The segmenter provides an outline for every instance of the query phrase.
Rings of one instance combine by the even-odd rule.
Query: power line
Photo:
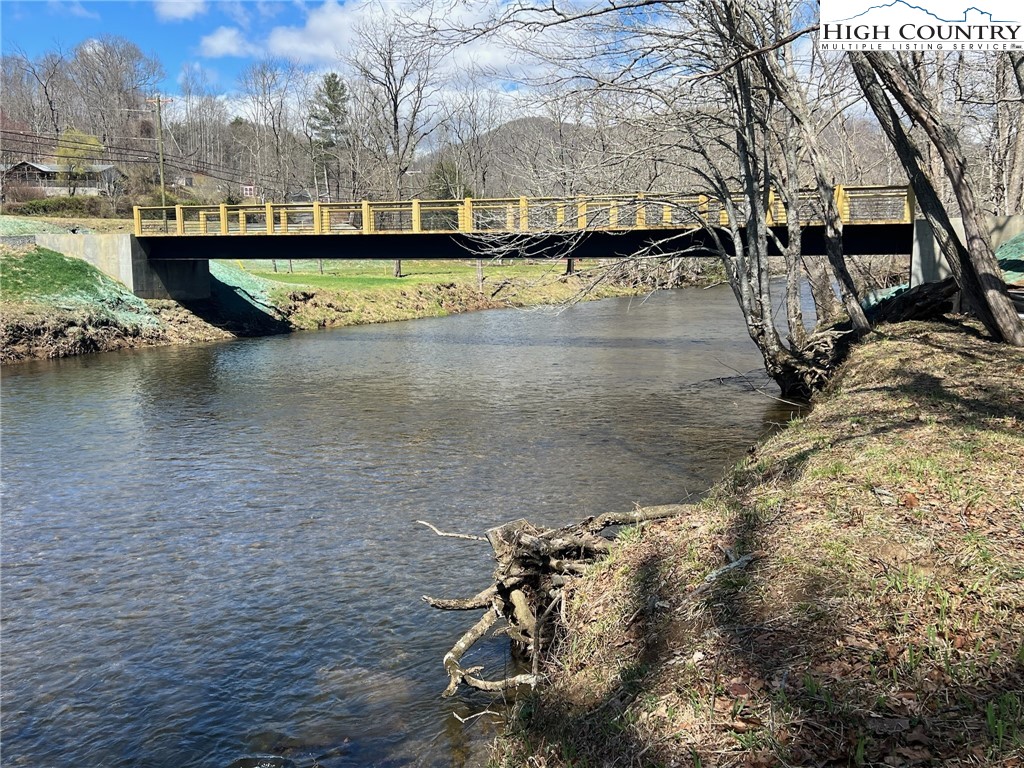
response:
[[[52,155],[61,146],[77,151],[76,159],[98,163],[111,162],[123,165],[156,165],[160,160],[151,149],[114,145],[102,145],[102,150],[97,150],[96,144],[80,139],[58,135],[0,129],[0,136],[5,144],[12,142],[18,145],[18,150]],[[219,163],[203,161],[190,161],[179,156],[164,158],[165,165],[179,172],[200,175],[229,184],[241,185],[251,182],[266,188],[274,188],[278,180],[264,172],[246,171]],[[97,156],[97,151],[102,151],[103,155]]]
[[[92,151],[96,151],[96,144],[71,138],[52,137],[49,135],[0,129],[0,133],[6,140],[27,143],[38,149],[49,148],[53,143],[73,149],[80,149]],[[105,144],[103,150],[113,155],[128,153],[132,154],[153,152],[147,148],[128,147],[119,145]],[[236,173],[240,175],[244,175],[241,170],[224,164],[210,161],[197,161],[193,163],[197,170],[201,166],[227,173]],[[184,158],[179,158],[180,162],[185,162]],[[155,139],[143,139],[149,141],[155,141]]]
[[[69,141],[65,146],[78,150],[87,150],[76,155],[77,160],[96,162],[113,162],[125,165],[152,165],[158,163],[158,157],[148,154],[152,150],[110,147],[105,148],[107,154],[101,156],[96,154],[96,146],[88,143]],[[175,170],[203,175],[221,181],[240,184],[250,177],[242,171],[218,164],[207,164],[189,163],[178,158],[165,158],[165,164]],[[53,146],[43,137],[20,135],[5,136],[5,143],[12,142],[22,151],[30,150],[39,153],[49,153]],[[8,131],[0,131],[0,135],[13,133]]]
[[[81,148],[94,150],[95,146],[87,142],[57,134],[20,131],[13,131],[9,129],[0,129],[1,133],[17,137],[25,137],[46,142],[51,142],[71,148]],[[241,170],[213,161],[201,161],[205,166],[229,173],[236,173],[245,176]],[[114,152],[121,151],[135,152],[146,151],[139,148],[113,144],[104,144],[104,149]],[[260,175],[259,182],[264,183],[268,177],[265,173]],[[144,141],[156,141],[156,138],[140,137]]]

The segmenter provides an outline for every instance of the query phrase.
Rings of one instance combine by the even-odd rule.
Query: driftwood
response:
[[[485,610],[479,620],[464,633],[443,658],[450,681],[443,695],[452,696],[461,684],[482,690],[496,692],[538,684],[540,657],[555,636],[553,624],[564,612],[564,588],[610,550],[611,542],[601,533],[610,527],[674,517],[687,512],[687,506],[673,506],[586,518],[575,524],[553,529],[537,528],[523,518],[488,530],[485,536],[444,533],[428,523],[422,523],[441,536],[487,541],[493,549],[495,562],[492,584],[471,598],[447,599],[422,596],[430,606],[445,610]],[[495,680],[479,678],[480,667],[462,667],[463,656],[500,621],[504,624],[498,631],[509,635],[515,656],[530,663],[532,671]],[[560,605],[562,612],[553,610]]]

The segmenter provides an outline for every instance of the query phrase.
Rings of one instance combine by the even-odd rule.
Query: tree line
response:
[[[823,380],[822,356],[836,338],[806,331],[797,291],[804,278],[810,285],[820,326],[846,318],[854,335],[869,329],[854,264],[843,255],[837,183],[911,184],[968,304],[995,337],[1024,344],[1024,332],[1006,294],[983,223],[983,216],[1019,214],[1024,206],[1024,57],[1019,53],[975,54],[956,51],[829,53],[814,47],[815,13],[799,0],[626,0],[599,6],[563,0],[537,5],[521,0],[472,25],[425,28],[393,14],[358,29],[352,49],[339,52],[336,71],[318,73],[283,59],[260,59],[245,69],[229,99],[214,91],[197,70],[187,71],[162,124],[170,168],[204,173],[223,182],[226,195],[247,183],[268,201],[303,195],[329,200],[533,196],[567,197],[587,193],[671,190],[699,191],[724,202],[730,217],[720,254],[751,334],[784,392],[805,396]],[[104,38],[35,58],[16,52],[3,57],[4,129],[24,128],[24,141],[4,141],[4,156],[29,148],[40,153],[71,129],[98,138],[104,157],[152,173],[152,150],[158,130],[149,101],[162,74],[161,65],[125,39]],[[518,82],[450,64],[450,53],[468,40],[492,40],[537,66]],[[764,223],[773,198],[795,213],[808,204],[803,190],[811,190],[815,217],[826,222],[826,255],[820,259],[799,253],[799,215],[790,215],[786,242]],[[788,279],[785,328],[774,321],[768,253],[781,250]],[[954,235],[949,216],[963,217],[965,238]]]
[[[369,198],[553,195],[683,188],[699,179],[691,170],[687,121],[707,138],[716,130],[714,118],[705,115],[723,95],[716,90],[723,78],[707,76],[709,40],[673,38],[670,25],[658,41],[658,21],[694,23],[700,7],[684,12],[671,2],[646,13],[650,46],[644,64],[625,75],[613,71],[617,55],[628,56],[629,36],[617,37],[617,28],[638,30],[628,5],[614,14],[591,15],[573,22],[570,36],[606,45],[603,54],[581,57],[578,45],[566,45],[567,56],[552,55],[552,46],[525,52],[545,59],[552,77],[511,87],[492,73],[448,66],[452,37],[423,32],[396,16],[361,28],[353,49],[340,51],[336,71],[318,72],[286,60],[267,58],[250,64],[227,95],[212,86],[198,67],[182,71],[177,92],[164,95],[162,129],[170,175],[205,174],[227,195],[251,185],[268,201],[301,194],[334,200]],[[154,179],[158,124],[154,99],[165,72],[161,63],[124,37],[104,36],[66,51],[58,48],[34,58],[16,49],[1,58],[3,161],[54,158],[60,136],[89,137],[88,158],[118,164],[142,185]],[[1011,57],[953,53],[911,56],[916,79],[963,143],[979,187],[979,206],[992,213],[1018,212],[1024,192],[1024,145],[1020,104],[1004,97],[1017,76]],[[866,183],[901,183],[907,172],[857,87],[853,69],[844,54],[819,54],[804,37],[763,57],[789,69],[774,74],[774,82],[800,82],[803,132],[792,136],[800,183],[812,181],[810,158],[830,181]],[[778,3],[743,2],[750,26],[763,42],[778,30]],[[529,35],[518,35],[513,45],[527,49],[553,27],[537,16]],[[528,5],[509,10],[494,32],[521,24]],[[929,144],[922,159],[934,177],[941,178],[939,152]],[[951,184],[942,182],[938,191],[945,204],[952,203]],[[794,107],[792,98],[772,105],[776,111]]]

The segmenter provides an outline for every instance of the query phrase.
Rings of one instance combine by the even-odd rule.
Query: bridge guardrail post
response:
[[[224,203],[219,204],[220,234],[224,235],[229,234],[228,216],[227,205]]]
[[[373,230],[373,223],[371,206],[369,200],[363,200],[361,203],[362,221],[362,232],[365,234],[370,234]]]
[[[577,229],[582,230],[587,229],[588,205],[586,199],[581,196],[577,202]]]
[[[413,199],[411,202],[412,233],[422,233],[421,207],[421,201],[418,199]]]
[[[467,232],[473,231],[474,227],[474,215],[473,202],[472,198],[466,197],[464,200],[462,208],[462,220],[460,224],[460,231]]]
[[[185,225],[183,209],[183,205],[174,205],[176,224],[176,233],[179,235],[185,235]]]
[[[266,235],[274,234],[275,230],[273,203],[266,203],[265,208],[265,217]]]
[[[913,224],[916,216],[916,196],[912,185],[908,185],[906,191],[906,196],[904,208],[904,223]]]
[[[529,231],[529,205],[526,197],[519,197],[519,229],[522,231]]]
[[[708,221],[709,209],[709,199],[707,195],[700,194],[702,195],[698,195],[698,205],[697,207],[698,217],[706,223],[711,223]]]
[[[834,191],[834,199],[838,217],[843,224],[850,223],[850,215],[849,196],[843,185],[836,185]]]
[[[638,193],[636,197],[638,205],[637,206],[635,220],[635,226],[638,228],[646,228],[646,206],[645,195],[642,193]]]
[[[322,216],[321,205],[319,201],[313,203],[313,234],[322,234]]]
[[[133,213],[135,236],[142,236],[142,217],[141,208],[138,206],[133,206]]]

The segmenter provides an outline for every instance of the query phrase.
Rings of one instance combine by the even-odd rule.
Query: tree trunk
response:
[[[836,203],[833,184],[826,174],[827,161],[822,151],[804,95],[798,92],[796,72],[791,65],[788,72],[784,71],[777,59],[770,55],[756,57],[755,60],[774,93],[783,103],[800,133],[809,156],[822,211],[825,230],[825,247],[827,259],[838,282],[842,301],[855,330],[862,333],[870,330],[870,325],[860,304],[856,286],[846,264],[843,249],[843,224],[840,211]]]
[[[967,163],[958,139],[948,126],[939,121],[921,94],[898,72],[887,58],[870,53],[850,52],[850,59],[862,88],[885,131],[893,143],[914,187],[915,193],[965,298],[994,338],[1024,347],[1024,328],[1009,296],[985,229],[984,215],[977,204],[967,169]],[[925,170],[921,152],[904,130],[876,75],[880,77],[910,116],[923,126],[941,156],[961,209],[967,242],[965,247],[960,243],[942,206],[932,181]]]

